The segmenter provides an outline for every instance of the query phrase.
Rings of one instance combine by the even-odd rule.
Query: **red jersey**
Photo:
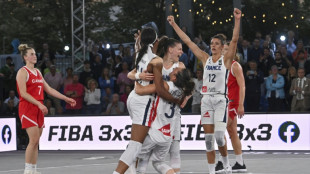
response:
[[[229,74],[227,86],[228,86],[228,97],[231,103],[232,102],[234,104],[238,105],[239,103],[239,86],[236,79],[235,75],[233,74],[234,72],[232,70],[233,64],[236,63],[238,64],[238,62],[234,61],[233,60]]]
[[[27,74],[26,88],[26,92],[32,96],[35,99],[39,101],[43,101],[44,99],[44,91],[43,78],[40,72],[39,72],[36,68],[34,73],[25,66],[21,68],[23,68],[27,71],[28,75]],[[24,101],[28,101],[21,97],[18,86],[18,82],[17,84],[17,89],[19,94],[20,102]]]

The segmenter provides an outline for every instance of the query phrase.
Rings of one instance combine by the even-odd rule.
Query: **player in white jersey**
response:
[[[168,16],[168,21],[182,40],[191,50],[194,54],[203,64],[204,69],[203,80],[203,85],[201,93],[203,94],[201,105],[201,123],[204,129],[207,155],[207,159],[209,164],[209,170],[211,174],[215,174],[215,158],[214,141],[216,141],[219,147],[219,150],[223,158],[224,167],[226,173],[231,173],[231,167],[229,164],[227,149],[225,146],[226,141],[224,137],[227,124],[227,106],[228,102],[227,95],[227,80],[230,68],[234,57],[240,30],[241,11],[235,8],[234,11],[235,22],[232,39],[227,52],[223,57],[221,53],[226,39],[221,35],[215,35],[211,40],[211,47],[212,57],[202,50],[193,42],[190,39],[179,27],[174,21],[173,16]]]
[[[159,173],[166,174],[173,174],[176,172],[171,167],[164,163],[165,158],[170,148],[171,143],[172,143],[175,131],[173,130],[176,128],[175,124],[180,124],[177,120],[178,115],[177,115],[175,110],[176,104],[167,101],[157,96],[156,101],[158,105],[156,112],[154,114],[154,120],[149,131],[148,136],[145,140],[143,144],[141,152],[139,155],[139,160],[137,168],[137,173],[144,174],[146,170],[149,159],[151,160],[154,167]],[[174,97],[178,98],[182,98],[184,96],[190,95],[194,88],[194,84],[191,78],[191,71],[181,68],[174,68],[172,72],[169,75],[169,79],[172,81],[165,82],[165,86]],[[155,92],[155,85],[150,85],[145,87],[139,87],[137,86],[135,90],[140,94],[147,94]],[[184,83],[185,80],[188,83]]]
[[[128,168],[135,160],[141,149],[144,140],[148,132],[151,123],[150,117],[155,109],[153,106],[154,96],[150,95],[143,95],[143,96],[136,94],[134,90],[130,94],[127,101],[127,105],[129,113],[132,119],[131,139],[126,149],[120,158],[118,165],[116,169],[112,174],[123,174]],[[152,53],[156,52],[158,43],[157,38],[157,34],[154,29],[150,28],[144,28],[141,33],[141,36],[137,37],[137,41],[141,46],[141,47],[137,55],[136,62],[136,68],[132,71],[139,72],[137,78],[138,82],[142,85],[147,85],[151,82],[139,79],[139,74],[146,71],[154,74],[154,80],[152,81],[156,87],[156,94],[171,102],[176,103],[181,103],[182,100],[174,98],[168,91],[164,89],[164,85],[161,72],[162,70],[163,60],[159,57]]]
[[[185,68],[184,64],[181,62],[179,62],[179,58],[182,54],[183,53],[182,49],[182,45],[180,41],[177,40],[172,38],[168,38],[167,36],[162,36],[160,39],[158,46],[157,53],[160,57],[163,57],[163,65],[162,72],[163,80],[166,81],[170,81],[170,77],[169,75],[176,67]],[[177,104],[174,108],[174,112],[176,116],[176,122],[179,124],[174,124],[175,126],[174,133],[174,137],[169,151],[170,155],[170,164],[176,173],[179,173],[180,171],[181,160],[180,155],[180,148],[181,116],[180,112],[181,110],[180,108]],[[135,80],[133,74],[130,79]],[[142,165],[147,165],[148,163],[146,162]]]

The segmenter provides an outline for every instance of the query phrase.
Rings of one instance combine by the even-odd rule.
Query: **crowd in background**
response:
[[[128,96],[134,85],[134,81],[127,78],[127,73],[134,68],[134,60],[135,54],[131,45],[124,47],[121,43],[116,49],[112,48],[107,49],[104,43],[100,42],[89,45],[88,57],[84,64],[81,72],[73,72],[72,68],[68,67],[65,72],[61,72],[55,64],[55,53],[49,48],[47,43],[42,44],[42,51],[38,53],[37,60],[37,66],[41,71],[45,80],[50,86],[68,96],[74,98],[77,102],[76,106],[72,107],[51,96],[46,94],[44,102],[48,109],[48,115],[72,115],[76,114],[97,115],[118,115],[127,114],[126,101]],[[288,34],[287,41],[271,40],[271,36],[267,35],[263,38],[261,33],[257,32],[254,40],[250,41],[245,38],[240,37],[238,45],[238,55],[240,59],[240,63],[243,67],[246,87],[245,112],[271,112],[308,111],[310,104],[310,89],[309,85],[310,69],[310,60],[308,57],[308,51],[304,47],[303,40],[295,38],[294,34],[291,30]],[[3,99],[0,100],[0,115],[9,116],[18,116],[18,97],[16,89],[16,72],[14,68],[14,63],[11,57],[7,57],[5,66],[1,67],[0,72],[0,78],[3,84]],[[193,72],[193,77],[196,84],[195,92],[189,102],[182,110],[183,113],[199,113],[201,96],[199,92],[202,85],[202,78],[203,70],[201,62],[196,58],[186,45],[183,45],[183,55],[179,58],[185,65],[189,69]],[[201,49],[211,54],[208,44],[200,37],[191,38]]]

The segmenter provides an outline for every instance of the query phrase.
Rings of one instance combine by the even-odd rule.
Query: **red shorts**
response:
[[[234,120],[234,119],[238,114],[237,113],[239,105],[240,104],[236,104],[231,102],[228,104],[228,112],[229,110],[228,114],[231,119]]]
[[[24,129],[35,126],[42,128],[44,127],[44,115],[42,111],[35,105],[27,101],[23,101],[19,103],[19,116],[22,124],[22,128]],[[39,101],[42,103],[43,105],[43,101]]]

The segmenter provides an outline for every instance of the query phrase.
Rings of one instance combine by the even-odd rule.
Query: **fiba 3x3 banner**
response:
[[[124,150],[130,140],[131,128],[131,120],[129,116],[92,116],[74,117],[45,117],[45,128],[42,135],[40,143],[40,150]],[[238,134],[241,141],[243,150],[310,150],[310,114],[249,114],[238,120]],[[182,115],[181,136],[181,150],[205,150],[205,145],[203,128],[200,124],[200,115]],[[230,142],[228,140],[228,149],[233,150]],[[227,133],[225,137],[229,137]]]

